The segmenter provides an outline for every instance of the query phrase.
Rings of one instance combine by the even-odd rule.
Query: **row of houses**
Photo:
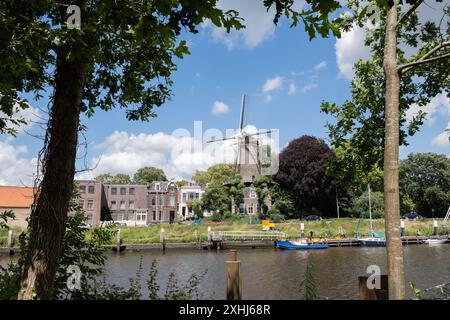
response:
[[[155,181],[148,185],[122,185],[106,184],[93,180],[78,180],[77,183],[79,195],[76,200],[85,213],[89,224],[96,227],[103,220],[110,216],[116,222],[130,226],[142,226],[160,223],[172,223],[177,220],[189,219],[194,217],[193,209],[189,205],[189,200],[202,200],[204,193],[204,187],[189,182],[179,188],[174,181]],[[26,228],[26,219],[30,213],[33,200],[33,188],[0,186],[0,212],[11,210],[16,214],[16,219],[9,224],[21,228]],[[204,213],[205,217],[209,215],[208,211]]]

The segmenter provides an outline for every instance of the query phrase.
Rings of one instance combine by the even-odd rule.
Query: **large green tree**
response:
[[[290,194],[298,214],[305,213],[320,212],[321,215],[327,216],[336,215],[336,184],[335,179],[327,174],[327,169],[330,162],[335,156],[333,152],[323,140],[310,136],[303,136],[290,142],[286,148],[281,151],[279,158],[279,169],[274,178],[281,188]]]
[[[425,115],[421,112],[407,125],[404,115],[413,102],[420,106],[424,106],[435,96],[449,87],[448,71],[450,54],[449,27],[448,23],[442,23],[449,12],[448,7],[443,10],[441,22],[419,21],[416,11],[425,1],[421,0],[406,1],[411,6],[401,6],[402,1],[396,0],[387,1],[378,0],[372,2],[380,12],[373,28],[366,40],[366,45],[371,46],[373,57],[369,62],[358,62],[356,66],[356,75],[352,83],[352,101],[345,102],[342,106],[326,103],[322,105],[324,111],[336,116],[338,122],[329,126],[332,143],[336,146],[346,144],[350,156],[361,163],[363,168],[370,168],[375,162],[384,168],[384,202],[387,240],[389,286],[389,295],[391,299],[405,299],[405,287],[402,244],[400,236],[399,144],[405,144],[407,135],[414,134],[422,123]],[[367,20],[368,4],[357,1],[348,1],[348,6],[356,12],[351,19],[362,27]],[[416,53],[407,58],[402,49],[403,44],[416,49]]]
[[[81,112],[91,117],[97,109],[109,110],[115,107],[124,108],[128,120],[148,120],[156,115],[154,107],[160,106],[170,97],[171,73],[176,69],[175,58],[181,58],[188,53],[186,42],[179,38],[183,29],[195,33],[199,24],[209,18],[216,26],[223,26],[227,29],[242,27],[235,11],[222,12],[216,5],[216,0],[171,1],[134,0],[70,1],[65,5],[55,0],[6,0],[0,2],[0,90],[1,94],[0,109],[7,116],[0,123],[0,130],[5,131],[8,125],[8,117],[13,117],[18,108],[26,104],[22,98],[22,93],[30,93],[39,98],[46,90],[50,97],[50,112],[44,147],[40,159],[41,180],[39,184],[39,195],[33,208],[30,221],[31,232],[29,246],[26,255],[20,299],[29,299],[36,295],[40,299],[52,299],[53,286],[65,230],[70,198],[72,193],[80,118]]]
[[[205,184],[207,185],[203,199],[203,205],[205,209],[211,212],[217,212],[220,214],[231,213],[233,204],[235,206],[240,203],[243,197],[243,185],[241,181],[240,176],[236,173],[235,166],[231,164],[216,164],[211,166],[205,171],[198,170],[192,178],[197,184]]]
[[[414,202],[417,212],[424,216],[432,216],[432,209],[434,209],[436,217],[445,215],[450,204],[450,159],[444,155],[429,153],[420,153],[416,154],[410,154],[405,160],[401,161],[400,168],[400,187],[403,193],[405,194]]]
[[[139,184],[149,184],[153,182],[154,181],[167,181],[167,178],[163,170],[158,168],[152,167],[145,167],[137,170],[137,171],[134,175],[134,183]]]

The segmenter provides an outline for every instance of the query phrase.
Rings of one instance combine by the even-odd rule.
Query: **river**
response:
[[[343,247],[312,251],[287,251],[272,249],[238,249],[238,258],[241,262],[243,299],[299,299],[300,278],[305,271],[308,259],[312,259],[314,265],[313,272],[317,285],[317,294],[324,299],[358,299],[357,277],[364,274],[369,265],[378,265],[381,269],[382,273],[386,273],[386,249],[374,247]],[[194,273],[205,275],[199,286],[200,299],[225,299],[225,263],[228,251],[173,249],[164,254],[158,250],[152,250],[137,252],[126,251],[120,254],[109,253],[106,266],[107,274],[104,279],[108,282],[128,287],[130,277],[134,278],[142,260],[142,285],[145,298],[146,294],[146,276],[153,260],[158,260],[158,278],[163,294],[170,272],[176,274],[181,283]],[[410,245],[404,247],[406,282],[413,281],[419,289],[423,289],[450,281],[450,244],[432,247],[424,245]],[[8,258],[3,255],[0,259],[0,264],[4,264]],[[408,285],[407,289],[409,297],[414,297]]]

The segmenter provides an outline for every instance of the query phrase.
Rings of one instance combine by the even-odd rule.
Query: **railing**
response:
[[[220,231],[212,233],[212,241],[221,241],[230,240],[237,241],[242,240],[240,241],[251,240],[276,240],[282,238],[286,238],[287,234],[283,232],[273,231]]]

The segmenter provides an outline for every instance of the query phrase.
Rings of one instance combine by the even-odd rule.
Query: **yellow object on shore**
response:
[[[270,222],[270,220],[268,219],[264,219],[266,220],[262,220],[262,226],[263,230],[270,230],[274,228],[275,226],[275,224]]]

